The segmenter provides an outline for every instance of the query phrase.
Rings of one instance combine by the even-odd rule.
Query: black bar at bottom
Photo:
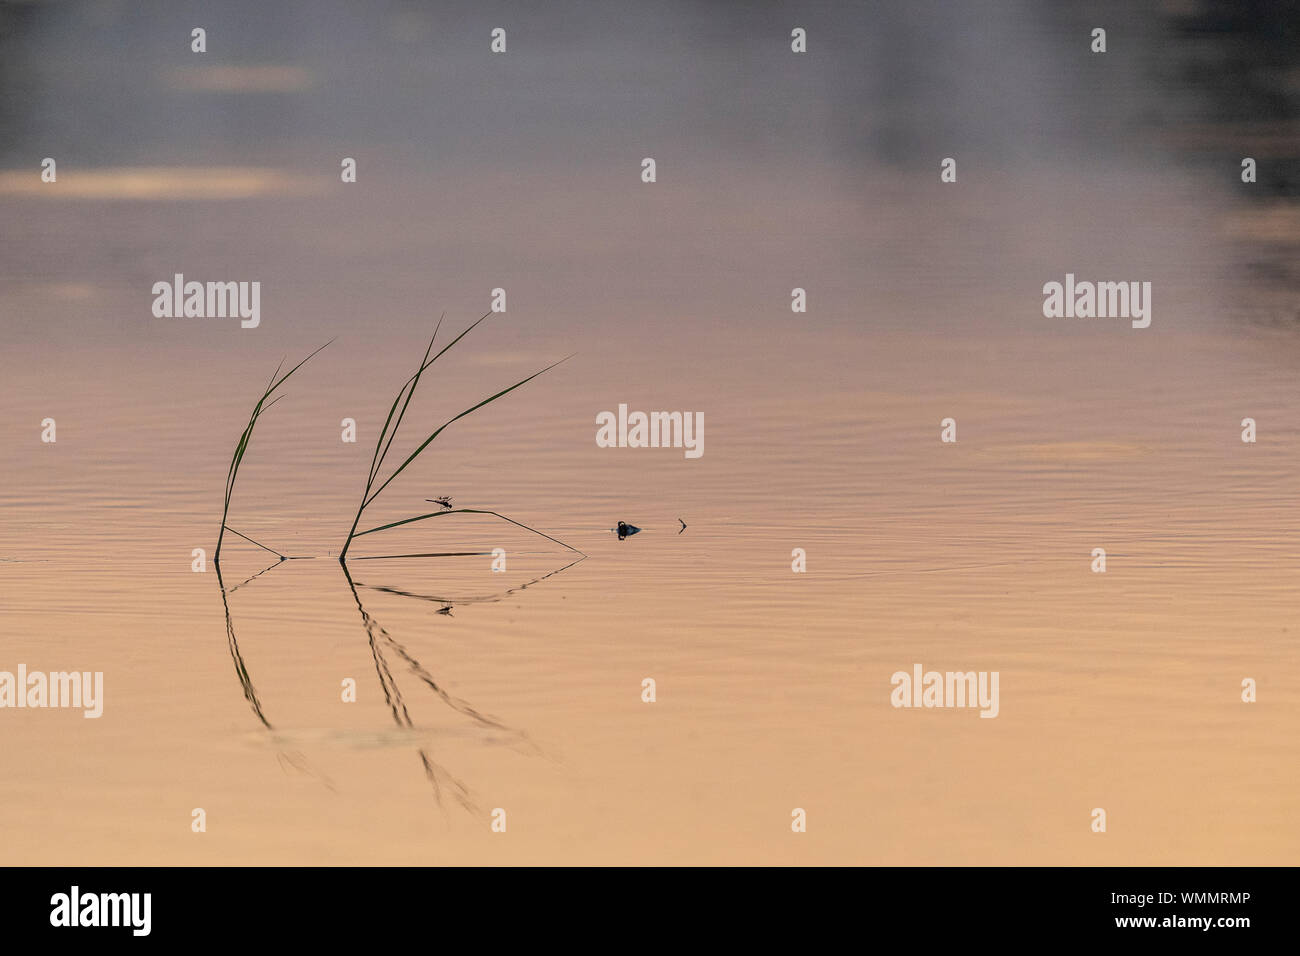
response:
[[[1140,944],[1201,939],[1219,946],[1285,931],[1295,871],[1275,868],[1029,868],[646,869],[200,868],[13,868],[0,870],[0,917],[6,942],[22,941],[133,944],[154,940],[252,943],[259,940],[292,939],[295,945],[356,940],[390,944],[411,935],[434,946],[467,932],[463,945],[498,943],[513,935],[532,945],[583,940],[615,946],[656,939],[661,946],[716,939],[732,947],[746,938],[768,945],[783,937],[808,943],[831,932],[848,932],[861,942],[903,934],[919,943],[1128,937]]]

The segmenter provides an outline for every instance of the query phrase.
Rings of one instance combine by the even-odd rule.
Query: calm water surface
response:
[[[1299,233],[1288,196],[1245,197],[1175,136],[1205,106],[1159,18],[1134,28],[1149,58],[1116,57],[1116,75],[1061,57],[1076,25],[1031,18],[1010,4],[985,35],[885,13],[869,47],[933,50],[991,80],[950,94],[905,57],[857,75],[842,44],[829,65],[764,67],[763,22],[741,27],[687,11],[678,40],[712,24],[748,54],[720,60],[633,28],[593,46],[604,22],[545,35],[494,74],[416,15],[272,24],[199,70],[182,54],[146,55],[171,27],[76,3],[60,17],[44,5],[6,41],[69,106],[15,116],[0,189],[3,228],[0,533],[1,669],[104,671],[104,717],[86,721],[78,711],[5,711],[0,757],[0,862],[21,864],[498,863],[1285,864],[1299,852],[1295,474],[1300,452],[1295,286],[1285,264]],[[510,304],[450,352],[414,401],[394,456],[465,407],[572,352],[569,362],[451,427],[374,505],[373,525],[419,512],[433,495],[508,515],[578,548],[585,557],[487,516],[459,515],[361,539],[345,574],[336,558],[360,497],[378,427],[443,310],[454,333],[479,316],[493,287],[508,287]],[[228,536],[220,571],[191,572],[192,548],[214,549],[229,457],[267,375],[336,336],[259,422],[233,497],[230,526],[301,560],[282,561]],[[150,286],[174,274],[263,281],[263,324],[152,318]],[[888,678],[917,662],[939,670],[999,670],[1000,715],[893,709]],[[1040,287],[1065,276],[1153,281],[1153,323],[1043,319]],[[596,448],[594,415],[618,407],[704,411],[705,455]],[[123,85],[114,124],[87,125],[107,76]],[[101,25],[87,53],[66,48],[79,16]],[[58,195],[31,174],[49,151],[61,158]],[[960,155],[959,187],[938,188],[938,157]],[[342,155],[361,159],[355,188],[335,181]],[[660,183],[642,187],[636,164],[660,156]],[[374,554],[478,552],[436,559],[365,560]],[[794,285],[811,290],[808,315],[788,311]],[[620,543],[609,530],[621,518],[646,530]],[[1093,806],[1111,816],[1104,837],[1088,830]],[[790,834],[791,808],[808,810],[808,833]],[[57,444],[38,442],[42,418],[58,420]],[[1259,703],[1239,702],[1242,678],[1258,681]],[[958,443],[939,443],[944,417],[958,420]],[[1257,419],[1259,442],[1240,442],[1242,418]],[[495,807],[508,811],[507,836],[488,829]],[[1107,549],[1107,574],[1089,572],[1094,547]],[[357,419],[358,443],[339,441],[344,417]],[[806,549],[808,573],[790,573],[793,548]],[[489,571],[494,547],[508,550],[508,571]],[[207,833],[190,832],[192,808],[206,809]],[[658,702],[641,703],[644,677],[657,680]]]

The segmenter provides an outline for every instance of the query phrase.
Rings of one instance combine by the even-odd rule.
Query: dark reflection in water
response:
[[[841,0],[806,8],[786,3],[711,4],[702,2],[495,4],[480,18],[467,20],[459,3],[385,4],[367,8],[344,2],[232,0],[215,9],[201,3],[0,2],[0,160],[26,167],[41,143],[75,149],[85,162],[235,162],[288,143],[287,152],[320,138],[415,144],[445,158],[487,159],[500,144],[532,143],[531,163],[578,139],[594,143],[644,135],[655,141],[691,139],[726,148],[808,153],[828,144],[842,162],[910,163],[945,143],[1005,151],[1087,142],[1089,152],[1122,150],[1125,130],[1183,123],[1295,122],[1299,8],[1295,0],[1123,0],[1078,5],[1009,0],[976,4],[950,0],[866,4]],[[480,70],[490,15],[513,27],[509,62],[524,64],[528,75]],[[1097,25],[1109,29],[1109,62],[1103,75],[1087,50],[1088,34]],[[809,31],[809,62],[788,54],[790,27],[796,20]],[[200,22],[209,30],[208,53],[191,53],[188,32]],[[1268,187],[1295,194],[1293,137],[1285,182]],[[545,93],[544,109],[530,109],[538,90]]]
[[[219,562],[214,567],[222,598],[228,646],[243,693],[258,720],[268,729],[273,729],[264,712],[251,678],[240,651],[235,632],[229,601],[229,594],[225,586]],[[278,561],[266,569],[253,575],[239,585],[230,589],[232,592],[282,563]]]
[[[379,680],[396,726],[413,729],[414,725],[400,688],[393,676],[384,653],[386,647],[393,651],[407,663],[413,673],[451,708],[484,726],[499,730],[509,730],[500,721],[480,713],[464,701],[451,697],[433,678],[366,610],[361,601],[354,583],[345,565],[341,565],[361,617]],[[418,754],[437,801],[441,805],[443,789],[447,789],[455,800],[468,812],[477,814],[478,808],[473,801],[465,784],[432,759],[427,748],[420,747]]]
[[[1211,153],[1216,160],[1250,155],[1270,165],[1270,174],[1243,195],[1257,200],[1273,195],[1295,196],[1300,190],[1300,14],[1300,3],[1293,0],[1202,0],[1190,4],[1171,4],[1169,18],[1175,40],[1170,45],[1174,75],[1169,81],[1185,84],[1197,93],[1189,120],[1210,126],[1201,138],[1189,144]]]
[[[569,569],[587,559],[585,555],[567,564],[533,579],[525,583],[498,593],[473,597],[448,597],[420,594],[388,586],[372,585],[356,582],[354,587],[367,588],[380,592],[441,604],[440,612],[448,612],[456,604],[499,602],[509,596]]]
[[[34,174],[45,155],[64,156],[74,169],[151,166],[280,169],[298,184],[345,143],[418,178],[459,177],[504,166],[548,180],[609,168],[650,143],[685,164],[678,176],[716,176],[730,164],[837,183],[842,204],[895,222],[909,250],[929,242],[924,232],[908,233],[911,209],[870,206],[861,178],[878,172],[916,174],[955,152],[980,169],[1014,175],[1025,166],[1111,169],[1116,187],[1171,166],[1202,172],[1221,198],[1246,209],[1229,227],[1243,279],[1285,289],[1297,280],[1295,199],[1300,182],[1298,0],[1143,0],[1074,4],[932,0],[904,3],[829,2],[810,8],[775,2],[736,5],[693,2],[501,4],[467,20],[460,5],[232,1],[216,9],[199,4],[0,1],[0,165]],[[112,277],[167,271],[167,256],[134,251],[104,262]],[[490,16],[512,25],[510,52],[484,69]],[[789,53],[789,32],[795,19],[810,31],[807,57]],[[1259,161],[1258,182],[1242,185],[1236,171],[1245,155]],[[1105,56],[1088,52],[1089,32],[1099,25],[1109,30]],[[207,23],[208,53],[190,52],[189,30]],[[124,225],[114,238],[129,245],[140,226]],[[33,256],[30,275],[49,270],[48,257]],[[540,256],[533,243],[512,250],[511,257]]]
[[[1168,82],[1192,90],[1191,105],[1181,124],[1164,123],[1169,139],[1186,162],[1208,169],[1238,170],[1244,157],[1253,158],[1259,166],[1256,182],[1234,184],[1233,197],[1252,208],[1234,226],[1242,279],[1261,289],[1275,288],[1293,294],[1300,281],[1300,227],[1295,200],[1300,194],[1300,4],[1294,0],[1200,0],[1181,4],[1166,4],[1171,30]],[[1300,322],[1300,310],[1292,300],[1289,310],[1282,305],[1280,321]]]
[[[227,591],[224,582],[219,562],[213,564],[222,598],[228,646],[244,696],[258,720],[269,731],[273,731],[274,727],[266,716],[251,676],[243,658],[236,636],[229,600],[229,594],[250,583],[289,559],[282,557],[273,564],[249,577]],[[276,756],[281,765],[289,767],[304,775],[314,777],[330,790],[336,790],[334,783],[329,777],[316,770],[301,752],[293,752],[277,747]]]
[[[416,730],[420,728],[411,715],[407,701],[390,665],[390,655],[404,665],[439,701],[477,726],[496,733],[495,741],[509,743],[516,751],[527,754],[540,754],[541,750],[524,731],[509,726],[497,718],[482,712],[465,700],[448,692],[408,649],[389,632],[366,608],[361,599],[359,589],[369,589],[387,594],[441,604],[438,613],[448,614],[456,604],[479,604],[494,603],[565,571],[582,561],[584,557],[499,593],[472,597],[441,597],[417,594],[386,586],[369,585],[354,581],[346,564],[340,566],[359,613],[379,682],[394,723],[399,729]],[[243,694],[259,722],[268,730],[275,729],[266,714],[238,644],[230,604],[230,594],[260,578],[289,559],[281,559],[227,590],[219,563],[214,567],[222,598],[228,647]],[[428,746],[417,748],[419,758],[438,805],[442,807],[444,795],[448,795],[468,813],[477,814],[480,809],[466,784],[434,759]],[[277,750],[278,759],[300,771],[319,777],[332,788],[330,781],[312,769],[303,754]]]

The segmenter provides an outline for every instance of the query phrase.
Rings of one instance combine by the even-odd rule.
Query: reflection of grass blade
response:
[[[255,424],[262,413],[282,397],[282,395],[268,401],[277,389],[296,371],[309,360],[331,343],[327,342],[298,363],[281,377],[277,378],[283,365],[283,360],[269,379],[267,386],[256,404],[237,445],[228,470],[219,538],[214,555],[214,563],[219,563],[221,549],[227,525],[228,514],[239,467],[248,448]],[[278,555],[280,553],[257,542],[253,543]],[[240,534],[231,529],[234,534]]]
[[[245,698],[249,703],[257,717],[265,727],[272,730],[272,726],[266,717],[249,673],[239,649],[235,635],[232,616],[230,610],[227,592],[222,579],[220,567],[216,565],[215,569],[224,607],[228,646]]]
[[[357,587],[344,563],[343,572],[360,613],[385,700],[398,727],[416,729],[409,710],[383,652],[385,646],[394,651],[406,662],[411,671],[437,695],[451,709],[490,729],[504,731],[527,741],[527,734],[513,730],[495,718],[479,712],[467,702],[448,693],[419,662],[372,617],[361,602]],[[421,748],[418,752],[437,801],[441,805],[443,776],[449,782],[453,796],[470,814],[479,812],[467,787],[430,758],[426,748]]]
[[[490,551],[473,551],[469,552],[426,552],[396,555],[386,555],[354,557],[355,561],[374,560],[388,560],[410,558],[453,557],[472,556],[489,556],[494,553]]]
[[[247,578],[242,582],[229,588],[229,593],[231,594],[243,587],[251,583],[269,571],[279,566],[283,563],[283,559],[276,561],[271,565],[255,573]],[[220,581],[220,573],[218,567],[218,577]]]
[[[382,643],[395,650],[417,676],[445,703],[452,709],[487,727],[500,730],[510,730],[507,726],[495,718],[479,712],[465,701],[449,694],[378,622],[365,608],[361,601],[355,584],[345,566],[344,571],[346,579],[362,618],[362,622],[372,646]],[[386,697],[400,705],[403,718],[398,721],[408,727],[414,727],[396,685],[385,662],[379,674]]]
[[[378,437],[364,492],[353,522],[339,556],[340,564],[346,564],[346,556],[365,510],[385,489],[402,472],[451,424],[514,390],[556,366],[558,362],[497,393],[450,419],[428,437],[376,488],[383,463],[392,445],[423,374],[431,365],[493,313],[489,312],[479,318],[430,358],[430,354],[442,320],[440,319],[416,373],[405,382],[394,399]],[[375,528],[366,533],[384,529]],[[519,525],[540,534],[534,529]]]
[[[441,605],[446,608],[458,605],[499,602],[511,595],[565,571],[586,559],[586,554],[570,563],[532,579],[522,584],[498,593],[480,596],[445,597],[416,593],[389,586],[366,584],[362,582],[355,582],[355,586],[383,593]],[[423,557],[426,555],[415,555],[411,557]]]

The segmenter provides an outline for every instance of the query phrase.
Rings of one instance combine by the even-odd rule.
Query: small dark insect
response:
[[[617,534],[620,541],[641,531],[641,529],[637,527],[620,520],[617,525]]]
[[[441,505],[445,509],[451,509],[452,498],[450,495],[438,498],[424,500]]]

